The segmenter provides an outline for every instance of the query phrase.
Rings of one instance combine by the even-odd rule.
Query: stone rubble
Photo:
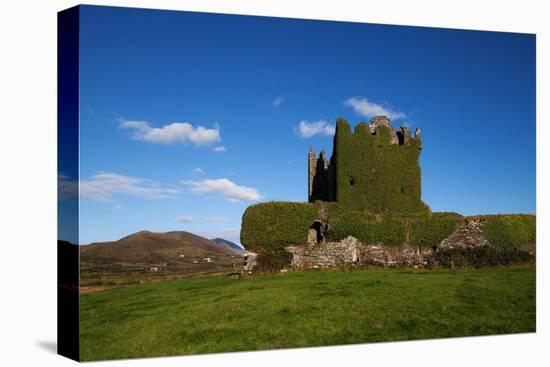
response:
[[[292,267],[300,269],[315,268],[324,268],[344,266],[348,266],[357,267],[371,265],[394,266],[400,265],[413,266],[422,266],[427,264],[428,258],[432,253],[433,249],[422,249],[410,246],[393,247],[376,245],[364,245],[359,240],[352,236],[348,237],[338,242],[326,242],[315,245],[303,246],[290,246],[286,249],[293,254]]]
[[[473,219],[462,225],[452,234],[447,239],[443,240],[439,246],[440,249],[453,249],[457,248],[462,249],[473,247],[490,246],[489,241],[485,237],[481,229],[481,220],[477,219],[478,220]]]
[[[473,219],[461,225],[447,238],[434,248],[423,248],[409,245],[397,246],[367,245],[363,244],[351,235],[338,242],[324,242],[317,244],[310,244],[306,246],[290,246],[286,249],[293,254],[292,268],[304,269],[311,268],[325,268],[343,266],[353,266],[357,267],[370,265],[391,266],[425,266],[432,263],[432,258],[435,251],[442,251],[456,249],[463,249],[487,246],[491,246],[481,230],[481,220]]]
[[[289,246],[285,249],[292,254],[291,268],[303,270],[342,267],[381,266],[397,266],[420,267],[434,265],[435,254],[450,251],[480,248],[484,247],[493,248],[482,232],[480,219],[471,219],[461,225],[447,238],[433,248],[406,245],[400,246],[365,245],[351,235],[340,241],[314,243],[310,242],[306,245],[294,246]],[[245,262],[244,272],[251,273],[256,263],[256,254],[251,252],[245,252]],[[535,254],[534,245],[532,250],[526,249],[530,253]]]

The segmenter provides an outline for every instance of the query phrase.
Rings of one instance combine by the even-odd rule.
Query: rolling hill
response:
[[[147,231],[140,231],[115,241],[96,243],[80,246],[80,289],[87,291],[96,287],[124,286],[130,284],[200,275],[233,272],[237,271],[242,265],[242,255],[231,248],[229,244],[216,242],[195,234],[183,231],[177,231],[162,233],[158,233]]]
[[[92,260],[134,262],[141,262],[158,261],[172,259],[176,257],[194,257],[214,255],[222,256],[235,255],[236,253],[232,248],[225,244],[220,244],[189,232],[181,231],[176,231],[163,233],[159,233],[147,231],[140,231],[115,241],[95,243],[81,246],[80,253],[81,260]]]
[[[240,246],[234,242],[221,238],[215,238],[210,240],[220,245],[224,246],[228,248],[234,252],[242,256],[244,252],[244,248]]]

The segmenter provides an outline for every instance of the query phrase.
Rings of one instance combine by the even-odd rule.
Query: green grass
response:
[[[176,280],[104,291],[81,296],[81,359],[86,360],[108,359],[314,346],[523,332],[535,332],[535,267],[514,266],[479,269],[431,270],[367,269],[363,270],[291,273],[257,276],[236,280],[220,277]]]

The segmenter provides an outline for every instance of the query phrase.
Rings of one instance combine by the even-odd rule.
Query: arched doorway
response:
[[[310,227],[308,231],[308,244],[311,245],[315,245],[320,243],[323,241],[322,226],[321,222],[319,221],[315,221]]]

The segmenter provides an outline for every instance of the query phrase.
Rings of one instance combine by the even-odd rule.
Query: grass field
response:
[[[479,269],[439,270],[412,270],[378,269],[292,273],[256,276],[240,280],[217,277],[175,280],[116,289],[81,296],[81,360],[109,359],[315,346],[525,332],[535,332],[535,267],[515,266]]]

